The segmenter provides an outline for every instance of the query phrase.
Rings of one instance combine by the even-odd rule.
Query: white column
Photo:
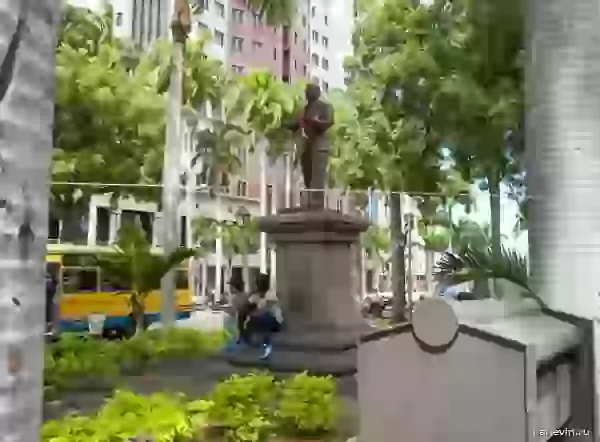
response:
[[[527,127],[527,151],[530,156],[528,191],[531,200],[529,208],[530,265],[533,287],[552,308],[586,318],[599,317],[600,280],[597,275],[600,267],[600,199],[597,194],[600,187],[600,48],[600,11],[597,1],[553,2],[533,0],[530,11],[530,61],[526,88],[530,109],[526,119]]]
[[[292,177],[293,173],[292,162],[292,158],[291,154],[285,155],[285,190],[284,188],[285,196],[284,194],[285,202],[285,208],[292,208]]]
[[[113,244],[116,242],[119,229],[121,225],[121,212],[120,207],[116,209],[111,211],[109,221],[109,244]]]
[[[267,216],[267,200],[268,196],[267,191],[267,176],[268,162],[267,153],[268,141],[263,138],[259,142],[258,150],[260,157],[260,212],[261,216]],[[267,234],[264,232],[260,232],[260,248],[259,252],[260,258],[260,273],[267,273],[268,248],[267,239]]]
[[[89,206],[88,222],[87,241],[88,246],[95,246],[97,238],[98,208],[94,202],[90,201]]]
[[[215,263],[215,297],[214,301],[216,302],[220,300],[223,287],[222,275],[223,259],[223,243],[221,234],[222,230],[219,226],[216,240]],[[219,188],[216,198],[216,219],[220,221],[222,217],[221,212],[221,201],[220,190]]]
[[[269,246],[270,258],[270,287],[274,290],[276,290],[276,251],[274,245]],[[277,189],[274,184],[272,189],[271,208],[271,214],[276,216],[277,212]]]
[[[201,263],[201,282],[200,295],[203,305],[206,301],[207,292],[208,274],[208,268],[207,257],[203,257]]]

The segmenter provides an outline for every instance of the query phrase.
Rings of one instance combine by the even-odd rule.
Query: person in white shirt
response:
[[[261,358],[265,359],[269,357],[273,349],[271,339],[274,334],[280,332],[284,321],[281,309],[275,291],[270,289],[270,279],[268,274],[259,274],[256,284],[257,286],[257,291],[249,297],[248,302],[256,307],[251,314],[246,330],[249,336],[255,334],[260,335],[262,339],[263,353]]]

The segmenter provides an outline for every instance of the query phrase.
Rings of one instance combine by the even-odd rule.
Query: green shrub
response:
[[[48,390],[76,389],[92,387],[99,388],[113,387],[124,370],[143,370],[148,364],[162,359],[183,358],[202,358],[218,350],[225,342],[225,332],[208,332],[186,328],[175,328],[167,330],[155,330],[139,334],[128,340],[116,341],[98,340],[64,333],[58,342],[47,345],[45,352],[44,379]]]
[[[117,391],[95,415],[89,416],[70,416],[60,420],[47,422],[42,426],[42,442],[84,441],[105,442],[115,442],[128,441],[136,437],[145,437],[157,442],[177,442],[190,441],[200,432],[206,421],[206,414],[212,404],[202,400],[189,402],[181,395],[154,394],[150,396],[143,396],[125,391]]]
[[[278,430],[281,436],[296,437],[321,437],[331,434],[336,428],[338,421],[341,404],[337,394],[337,388],[335,380],[330,376],[326,377],[310,376],[306,372],[294,376],[285,380],[280,383],[280,392],[276,415]]]
[[[65,334],[59,342],[48,345],[45,349],[44,362],[44,377],[45,385],[57,389],[63,389],[100,388],[112,385],[119,374],[119,367],[116,362],[112,348],[102,341],[71,335]]]
[[[234,375],[227,379],[218,383],[210,396],[210,400],[213,405],[208,414],[209,422],[219,430],[221,436],[225,437],[227,441],[236,442],[261,442],[271,436],[274,425],[274,409],[277,397],[277,383],[272,375],[264,373],[255,373],[245,376]]]
[[[154,359],[177,358],[181,358],[192,359],[201,358],[218,350],[225,344],[225,331],[215,331],[209,332],[188,328],[174,328],[166,330],[157,330],[149,331],[142,337],[150,341]]]

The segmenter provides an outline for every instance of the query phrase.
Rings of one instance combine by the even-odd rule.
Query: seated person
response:
[[[265,274],[259,274],[257,281],[257,292],[250,296],[248,303],[248,307],[250,309],[250,317],[244,330],[244,334],[248,339],[255,334],[259,335],[262,339],[263,354],[261,358],[268,358],[272,351],[272,345],[271,341],[272,335],[281,331],[283,323],[283,315],[276,295],[274,291],[270,289],[269,275]]]

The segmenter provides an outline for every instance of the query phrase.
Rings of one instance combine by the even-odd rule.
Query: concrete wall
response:
[[[409,331],[361,344],[358,351],[358,377],[361,442],[472,442],[521,442],[526,440],[526,423],[524,417],[524,354],[509,348],[505,348],[462,333],[447,352],[436,355],[422,351]]]

